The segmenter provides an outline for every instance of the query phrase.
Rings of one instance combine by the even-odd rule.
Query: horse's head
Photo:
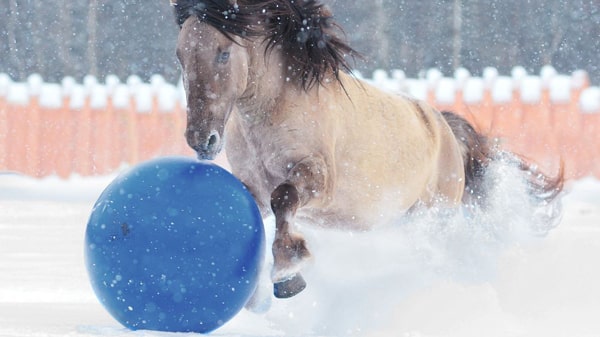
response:
[[[235,106],[236,101],[244,91],[247,83],[248,69],[248,57],[246,49],[242,46],[243,40],[235,35],[228,35],[196,16],[189,16],[182,24],[177,43],[177,56],[182,68],[184,85],[187,98],[187,118],[186,139],[189,146],[193,148],[201,159],[212,159],[223,149],[224,127]]]

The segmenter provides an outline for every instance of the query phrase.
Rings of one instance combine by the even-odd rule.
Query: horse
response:
[[[441,112],[424,102],[405,95],[387,93],[353,76],[348,62],[358,54],[343,40],[342,32],[328,7],[316,0],[171,0],[179,27],[176,54],[180,64],[187,101],[185,139],[200,159],[211,160],[224,149],[234,175],[245,184],[254,197],[263,215],[275,217],[275,237],[272,245],[273,263],[271,274],[274,296],[281,299],[295,296],[307,286],[301,272],[312,256],[305,239],[296,225],[300,222],[322,227],[351,231],[366,231],[394,221],[416,209],[442,205],[451,209],[477,204],[485,208],[485,186],[482,181],[487,166],[499,157],[499,149],[464,118],[451,112]],[[553,177],[535,171],[525,160],[515,155],[532,194],[544,206],[560,195],[564,180],[562,171]]]

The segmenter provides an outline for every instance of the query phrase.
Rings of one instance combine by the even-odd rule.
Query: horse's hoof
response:
[[[274,293],[275,297],[280,298],[289,298],[295,296],[306,288],[306,282],[300,274],[295,274],[290,278],[280,282],[274,284]]]

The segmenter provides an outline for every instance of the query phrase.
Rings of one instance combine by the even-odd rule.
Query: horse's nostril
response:
[[[188,144],[193,150],[195,150],[202,159],[212,159],[221,149],[222,145],[221,141],[221,137],[218,131],[213,131],[208,134],[192,129],[188,129],[186,132],[186,136]]]
[[[209,147],[211,147],[218,143],[218,135],[216,134],[212,134],[209,138],[207,143]]]

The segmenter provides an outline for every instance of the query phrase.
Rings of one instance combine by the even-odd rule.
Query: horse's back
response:
[[[379,209],[374,208],[370,210],[377,215],[396,214],[408,209],[418,201],[429,203],[435,198],[441,197],[452,203],[459,203],[464,187],[464,168],[459,146],[451,130],[439,112],[424,103],[407,97],[386,93],[369,85],[344,76],[344,90],[340,91],[339,104],[335,110],[341,125],[336,142],[336,164],[337,196],[347,209],[364,210],[365,205],[380,205]]]

